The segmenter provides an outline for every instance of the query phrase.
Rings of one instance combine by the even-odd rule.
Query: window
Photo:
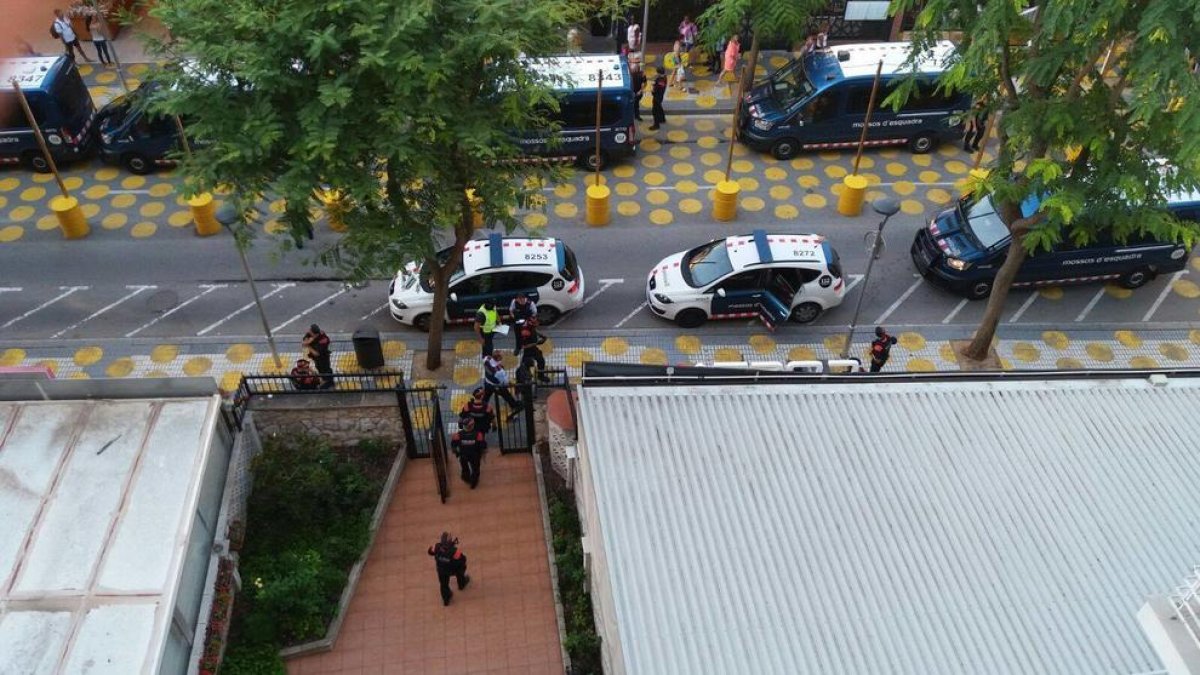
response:
[[[954,97],[943,91],[938,91],[935,82],[921,81],[912,93],[902,111],[922,111],[945,110],[952,108],[954,104]]]
[[[14,94],[8,93],[0,93],[0,129],[8,130],[28,128],[28,123],[24,114]]]
[[[732,271],[732,265],[727,252],[724,239],[719,239],[691,251],[683,257],[681,271],[686,283],[697,288],[704,287]]]
[[[561,125],[563,129],[580,128],[589,128],[594,129],[596,125],[596,116],[594,98],[590,104],[561,100],[559,112],[551,114],[551,118],[557,120]],[[601,126],[607,127],[624,124],[625,118],[623,111],[624,106],[622,100],[609,100],[601,102]]]
[[[872,87],[872,82],[853,83],[847,91],[846,113],[850,115],[865,115],[868,109]],[[886,92],[879,92],[876,97],[881,99],[886,96]],[[880,101],[876,100],[876,108]]]
[[[456,284],[452,285],[451,292],[455,293],[459,296],[460,300],[466,297],[482,295],[493,292],[494,282],[494,274],[480,274],[475,276],[465,279]]]
[[[837,114],[837,91],[826,91],[820,95],[805,107],[804,112],[804,120],[814,123],[826,122],[834,118]]]
[[[761,290],[764,286],[764,275],[770,270],[753,270],[736,274],[725,279],[720,282],[719,286],[727,292],[742,291],[750,291]]]
[[[492,288],[493,292],[505,292],[532,291],[550,282],[551,274],[532,272],[509,271],[486,275],[495,278]]]

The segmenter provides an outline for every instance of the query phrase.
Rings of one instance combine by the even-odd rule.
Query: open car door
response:
[[[775,327],[784,322],[789,318],[792,302],[799,286],[798,270],[786,268],[771,269],[771,276],[760,298],[758,312],[759,318],[769,330],[774,331]]]

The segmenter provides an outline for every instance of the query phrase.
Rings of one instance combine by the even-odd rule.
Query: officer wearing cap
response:
[[[871,344],[871,356],[870,373],[880,372],[890,357],[890,349],[897,343],[897,339],[893,336],[889,335],[882,326],[878,326],[875,330],[876,339]]]

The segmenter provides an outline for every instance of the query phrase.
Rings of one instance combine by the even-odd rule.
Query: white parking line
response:
[[[949,324],[953,319],[968,303],[970,300],[965,298],[960,301],[950,313],[942,320],[941,324]]]
[[[197,332],[196,336],[202,336],[222,325],[241,313],[247,311],[256,304],[252,301],[243,306],[202,330]],[[274,284],[275,288],[260,298],[264,300],[273,296],[288,288],[295,286],[295,283],[283,283],[279,284]]]
[[[618,329],[648,306],[648,301],[645,301],[627,315],[616,324],[613,327]]]
[[[1163,303],[1174,285],[1182,276],[1187,274],[1188,270],[1185,269],[1173,274],[1170,280],[1165,286],[1157,297],[1155,301],[1143,317],[1142,321],[1147,323]]]
[[[360,320],[366,320],[372,317],[382,311],[388,307],[388,303],[384,303],[378,307],[367,314],[361,317]]]
[[[0,330],[6,328],[20,321],[45,308],[50,306],[76,292],[82,290],[89,290],[90,286],[72,286],[68,287],[60,287],[64,292],[19,316],[12,319],[0,326]]]
[[[126,286],[127,289],[133,289],[132,291],[121,298],[95,312],[78,322],[63,329],[51,336],[51,338],[57,338],[70,331],[114,308],[146,290],[158,288],[156,285],[139,285],[137,286]]]
[[[180,304],[166,311],[162,314],[125,335],[127,338],[132,337],[143,330],[152,326],[215,290],[227,287],[227,284],[200,284],[199,286],[205,290]]]
[[[9,292],[20,292],[24,289],[20,287],[0,287],[0,293]]]
[[[1009,318],[1008,323],[1016,323],[1021,317],[1037,299],[1039,295],[1038,291],[1033,291],[1029,296],[1013,315]]]
[[[908,289],[890,306],[875,320],[874,324],[878,326],[883,324],[890,315],[906,300],[907,300],[924,281],[923,279],[918,277]]]
[[[847,285],[844,295],[848,294],[853,288],[861,282],[865,275],[855,275],[851,274],[853,275],[849,275],[850,281]]]
[[[337,297],[347,292],[350,289],[344,285],[341,289],[322,300],[306,310],[296,315],[272,329],[272,333],[277,333],[289,325],[333,300]]]
[[[1101,287],[1089,302],[1074,320],[1076,322],[1082,322],[1103,296],[1105,292],[1105,288]]]

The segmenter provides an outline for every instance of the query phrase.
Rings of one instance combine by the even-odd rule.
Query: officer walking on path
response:
[[[466,573],[467,559],[458,548],[458,539],[454,537],[448,532],[443,532],[438,542],[428,548],[428,554],[434,557],[444,606],[449,606],[453,593],[448,585],[451,575],[456,578],[459,591],[465,589],[470,582],[470,578]]]
[[[321,330],[318,324],[313,323],[310,327],[309,331],[305,333],[302,343],[309,356],[315,363],[317,371],[323,375],[320,389],[326,389],[334,387],[334,381],[332,377],[333,372],[331,364],[331,341],[328,335]]]
[[[481,341],[481,357],[485,359],[494,352],[493,338],[499,324],[499,313],[492,300],[485,300],[476,312],[474,327],[477,335]]]
[[[886,332],[887,331],[881,326],[875,328],[876,339],[871,344],[871,358],[870,373],[880,372],[890,357],[890,349],[897,343],[897,339]]]
[[[466,402],[459,413],[460,420],[468,417],[474,420],[474,428],[485,435],[490,431],[495,422],[495,412],[485,399],[485,392],[483,387],[477,387],[472,393],[471,399]]]
[[[492,354],[484,359],[484,402],[490,401],[492,395],[496,394],[506,402],[512,409],[509,415],[510,420],[524,407],[512,395],[508,388],[509,382],[509,376],[502,364],[502,356],[500,350],[495,350]]]
[[[536,317],[524,321],[517,329],[517,348],[513,353],[521,358],[517,370],[517,383],[522,384],[530,383],[531,379],[530,369],[536,364],[538,382],[544,384],[548,382],[548,378],[545,373],[546,365],[545,359],[540,347],[547,339],[537,331],[538,323]]]
[[[476,429],[474,419],[468,416],[460,418],[460,429],[451,437],[451,448],[459,459],[461,468],[461,477],[463,481],[469,484],[471,489],[475,489],[479,481],[482,456],[487,444],[484,432]]]

